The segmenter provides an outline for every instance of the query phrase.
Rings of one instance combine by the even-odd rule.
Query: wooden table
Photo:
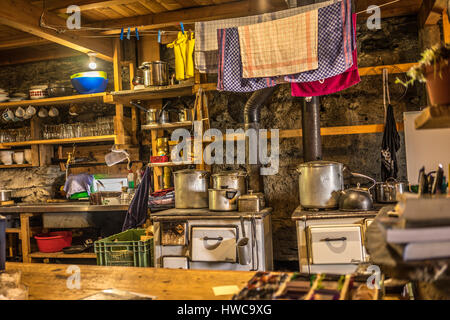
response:
[[[241,290],[256,272],[227,271],[163,269],[128,267],[111,267],[80,265],[81,289],[68,289],[67,284],[68,277],[72,275],[67,272],[69,265],[18,263],[6,263],[6,270],[22,270],[22,283],[29,287],[29,300],[77,300],[106,289],[112,288],[156,296],[158,300],[231,300],[232,295],[215,296],[212,288],[218,286],[237,285]]]

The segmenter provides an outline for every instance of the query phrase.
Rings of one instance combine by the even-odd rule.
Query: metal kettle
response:
[[[370,177],[357,173],[351,173],[352,176],[357,177],[365,178],[370,180],[374,183],[371,187],[367,188],[361,188],[359,182],[356,188],[350,188],[345,190],[341,192],[339,199],[339,209],[345,211],[367,211],[373,209],[373,199],[370,190],[376,185],[376,181]]]

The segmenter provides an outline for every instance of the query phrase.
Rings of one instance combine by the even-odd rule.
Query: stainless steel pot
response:
[[[339,204],[339,197],[344,185],[343,178],[343,171],[344,165],[338,162],[324,161],[313,161],[300,164],[297,169],[299,176],[299,187],[300,203],[302,207],[314,209],[315,208],[337,208]]]
[[[149,124],[156,124],[158,119],[157,120],[158,110],[156,109],[148,109],[147,113],[146,114],[146,123]]]
[[[239,190],[240,194],[243,195],[247,193],[247,179],[246,181],[247,176],[246,172],[239,170],[234,170],[230,171],[223,171],[212,175],[212,189],[234,189]]]
[[[164,86],[169,84],[169,72],[168,63],[161,61],[155,61],[151,62],[145,62],[139,67],[143,72],[144,83],[145,87],[154,86]]]
[[[209,209],[212,211],[237,211],[237,200],[240,195],[239,191],[235,189],[209,189]]]
[[[11,200],[11,196],[12,192],[11,190],[0,190],[0,201],[2,202],[6,201],[10,201]]]
[[[209,172],[205,171],[189,169],[173,172],[174,177],[175,197],[175,206],[177,209],[194,208],[208,208],[208,202]]]
[[[377,202],[382,203],[393,203],[397,202],[397,195],[402,194],[408,190],[408,184],[403,182],[399,182],[394,178],[389,178],[384,182],[380,182],[376,183],[375,188],[375,193]]]
[[[361,188],[359,182],[356,188],[352,188],[342,191],[340,196],[339,203],[339,209],[345,211],[367,211],[373,209],[373,200],[370,191],[375,185],[375,180],[365,175],[357,173],[351,173],[352,176],[357,177],[365,178],[370,180],[374,183],[371,187],[367,188]]]

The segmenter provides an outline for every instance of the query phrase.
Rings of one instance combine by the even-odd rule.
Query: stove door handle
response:
[[[330,242],[337,241],[346,241],[347,239],[347,237],[341,237],[339,238],[326,238],[319,240],[322,241]]]
[[[206,236],[202,239],[205,241],[211,240],[215,240],[221,242],[223,239],[223,237],[211,237],[211,238]]]

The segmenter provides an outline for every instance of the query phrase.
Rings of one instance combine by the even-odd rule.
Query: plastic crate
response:
[[[153,238],[145,241],[140,240],[141,236],[145,235],[145,229],[131,229],[95,242],[94,245],[95,252],[97,256],[97,265],[106,266],[118,266],[153,267]]]

